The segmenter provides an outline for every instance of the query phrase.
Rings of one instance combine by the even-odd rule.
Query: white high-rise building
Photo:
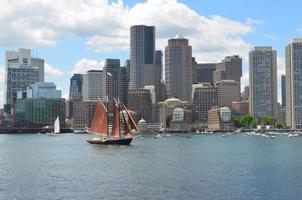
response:
[[[15,104],[17,97],[17,92],[24,90],[30,85],[37,82],[44,82],[44,60],[39,58],[32,58],[30,49],[20,49],[17,51],[6,51],[6,55],[5,78],[5,100],[4,98],[5,106],[5,110],[7,113],[11,113],[11,110]]]
[[[301,129],[302,127],[302,38],[300,39],[293,39],[286,47],[286,125],[294,129],[296,128]]]
[[[255,117],[259,120],[262,115],[268,115],[278,117],[277,102],[277,52],[270,47],[254,47],[256,48],[249,53],[249,88],[250,110],[250,114]]]
[[[101,70],[89,70],[83,77],[83,86],[82,90],[83,94],[83,101],[94,101],[98,99],[103,97],[103,71]]]

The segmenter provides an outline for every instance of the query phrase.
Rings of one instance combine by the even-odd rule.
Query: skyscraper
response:
[[[216,63],[199,63],[201,64],[197,64],[197,76],[196,78],[198,83],[206,82],[211,83],[213,83],[213,73],[216,69]]]
[[[224,70],[226,80],[233,80],[240,83],[242,75],[242,59],[237,55],[233,55],[235,56],[228,56],[223,59],[222,62],[217,64],[217,70]]]
[[[82,98],[82,91],[83,79],[83,75],[81,74],[74,74],[71,78],[70,80],[70,84],[69,99],[73,101],[75,100],[79,100],[79,102]]]
[[[295,128],[302,128],[302,38],[298,39],[293,39],[286,47],[286,123],[288,127]]]
[[[103,70],[89,70],[83,77],[83,97],[83,101],[94,101],[98,99],[103,97]]]
[[[189,45],[189,40],[179,35],[176,36],[176,37],[168,40],[168,46],[165,47],[165,78],[167,90],[168,97],[174,97],[184,101],[191,102],[192,100],[192,46]]]
[[[282,102],[282,106],[280,107],[285,108],[286,106],[286,77],[285,75],[281,75],[281,86],[282,100],[281,98]]]
[[[120,65],[120,60],[118,59],[105,59],[105,62],[103,70],[103,96],[107,96],[110,101],[114,98],[117,99],[118,99],[119,95],[119,86],[118,88]]]
[[[143,88],[144,86],[142,79],[142,69],[143,65],[147,64],[153,64],[154,60],[155,48],[155,27],[153,26],[139,25],[134,25],[136,26],[131,26],[130,31],[130,83],[129,85],[130,89],[136,89]]]
[[[272,47],[254,47],[256,48],[249,53],[249,88],[250,96],[249,94],[250,104],[250,114],[258,119],[264,115],[268,115],[278,117],[277,108],[277,54],[275,50],[272,50]]]
[[[29,85],[38,82],[44,82],[44,60],[39,58],[35,58],[31,57],[31,50],[27,49],[20,49],[17,51],[6,51],[6,71],[5,90],[6,88],[5,95],[5,101],[4,99],[5,104],[4,108],[6,113],[11,113],[11,109],[14,105],[16,101],[17,97],[17,91],[25,90]]]
[[[127,74],[127,68],[125,67],[121,67],[120,64],[120,60],[118,59],[106,59],[103,71],[103,93],[104,91],[103,97],[107,96],[110,101],[112,101],[114,97],[117,101],[119,99],[121,103],[127,104],[128,85]]]

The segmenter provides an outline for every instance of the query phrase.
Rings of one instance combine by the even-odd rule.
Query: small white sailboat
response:
[[[51,133],[47,135],[49,136],[57,136],[60,132],[60,125],[59,116],[58,116],[55,121],[54,124],[54,131]]]

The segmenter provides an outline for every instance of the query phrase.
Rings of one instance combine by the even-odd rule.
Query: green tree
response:
[[[240,120],[239,119],[241,125],[246,128],[251,128],[251,127],[256,125],[256,119],[253,117],[249,115],[245,115],[241,117]]]
[[[276,123],[276,119],[274,117],[267,115],[265,115],[261,117],[260,120],[261,124],[264,125],[274,125]]]
[[[241,122],[240,124],[240,119],[236,117],[232,117],[232,122],[234,126],[234,127],[238,128],[242,127]]]

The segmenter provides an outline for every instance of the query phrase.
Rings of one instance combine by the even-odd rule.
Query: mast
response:
[[[123,105],[123,106],[127,114],[128,118],[128,120],[130,124],[131,129],[136,129],[134,130],[139,131],[138,127],[135,122],[133,118],[132,117],[124,104]]]
[[[120,132],[120,109],[119,104],[115,101],[117,100],[113,99],[114,101],[114,115],[113,120],[112,131],[111,135],[115,138],[119,138],[121,137]]]
[[[122,114],[123,119],[124,123],[124,132],[125,130],[124,134],[127,138],[131,138],[132,137],[130,128],[129,127],[126,119],[125,118],[124,114]]]

